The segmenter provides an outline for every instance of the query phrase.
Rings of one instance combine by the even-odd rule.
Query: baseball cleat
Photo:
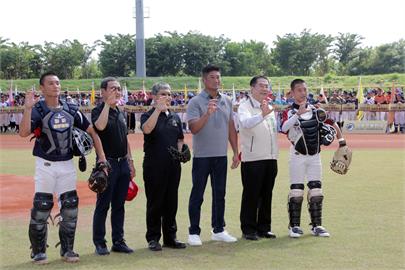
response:
[[[322,237],[329,237],[330,235],[329,233],[324,227],[320,226],[316,226],[311,229],[311,231],[312,235]]]
[[[32,262],[35,264],[39,264],[37,265],[44,264],[48,264],[47,255],[44,253],[39,253],[32,256]]]
[[[293,226],[295,227],[290,227],[289,230],[289,236],[292,238],[298,238],[302,236],[303,234],[303,233],[302,229],[298,226]]]

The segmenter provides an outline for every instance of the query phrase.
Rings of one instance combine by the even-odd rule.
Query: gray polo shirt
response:
[[[232,118],[232,103],[230,98],[224,94],[219,93],[218,101],[217,105],[218,107],[217,111],[211,114],[207,122],[201,130],[197,134],[193,135],[193,153],[194,157],[210,157],[227,156],[227,150],[229,134],[229,122]],[[204,114],[207,112],[208,103],[210,98],[207,92],[204,90],[199,94],[191,99],[187,107],[187,121],[200,118]]]

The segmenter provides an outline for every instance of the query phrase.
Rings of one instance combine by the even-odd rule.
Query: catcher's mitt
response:
[[[170,154],[174,160],[177,160],[183,163],[185,163],[191,159],[191,155],[190,150],[187,144],[183,144],[181,151],[181,152],[176,148],[172,146],[169,147],[168,150]]]
[[[330,164],[330,168],[335,172],[339,174],[346,174],[349,168],[352,158],[352,151],[346,145],[340,147],[335,151],[332,162]]]
[[[105,171],[105,168],[109,174],[110,170],[111,172],[111,167],[107,160],[106,162],[102,162],[96,163],[95,167],[94,167],[90,176],[88,180],[88,187],[93,191],[97,193],[101,193],[105,191],[108,185],[108,176]]]

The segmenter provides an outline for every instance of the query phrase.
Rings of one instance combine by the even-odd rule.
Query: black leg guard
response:
[[[78,193],[74,190],[70,191],[64,193],[60,195],[61,209],[60,215],[61,219],[59,223],[59,235],[61,247],[60,253],[63,257],[65,253],[69,251],[73,251],[74,241],[77,221],[78,211],[78,204],[79,200],[77,194]]]
[[[49,193],[45,193],[37,192],[34,196],[33,203],[33,207],[31,210],[31,218],[29,228],[29,236],[31,244],[32,252],[31,257],[33,258],[36,254],[41,253],[45,253],[47,245],[47,220],[50,216],[51,210],[53,206],[53,195]]]
[[[324,196],[323,197],[321,186],[321,182],[319,181],[312,181],[308,182],[308,184],[309,189],[310,189],[308,193],[308,208],[311,220],[311,225],[314,227],[323,225],[322,224],[322,204]]]
[[[288,199],[288,203],[289,221],[290,221],[289,226],[292,227],[296,226],[300,226],[300,222],[302,203],[303,202],[304,186],[303,184],[292,184],[290,188],[291,188]]]

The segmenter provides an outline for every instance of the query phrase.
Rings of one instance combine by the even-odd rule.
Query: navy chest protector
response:
[[[40,101],[34,106],[41,116],[41,135],[36,139],[34,149],[34,154],[47,160],[54,161],[70,160],[73,156],[72,133],[74,122],[74,117],[78,110],[77,106],[63,102],[61,108],[54,110],[49,109],[46,105],[45,101]]]

